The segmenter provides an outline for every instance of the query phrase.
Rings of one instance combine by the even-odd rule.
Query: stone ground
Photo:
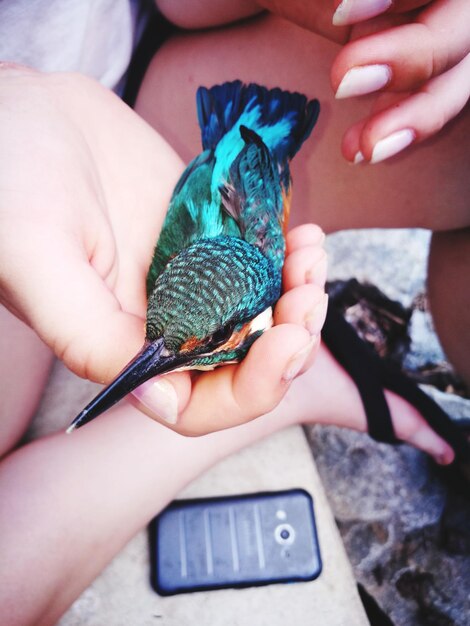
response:
[[[376,443],[365,435],[337,428],[316,426],[305,428],[313,454],[357,579],[375,599],[396,626],[465,626],[470,614],[470,506],[468,486],[436,468],[425,455],[407,446],[394,447]],[[351,277],[374,283],[389,297],[408,307],[426,290],[424,282],[429,234],[419,231],[361,231],[335,234],[327,239],[330,261],[330,280],[346,280]],[[411,318],[411,348],[404,364],[412,369],[446,361],[434,332],[429,316],[418,309]],[[468,424],[470,417],[470,401],[455,395],[430,389],[434,396],[452,416]]]

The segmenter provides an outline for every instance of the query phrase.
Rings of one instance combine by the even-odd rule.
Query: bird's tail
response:
[[[201,128],[203,149],[215,149],[218,143],[233,130],[238,137],[240,125],[246,126],[256,132],[268,147],[278,163],[283,163],[292,159],[303,143],[309,136],[316,122],[319,112],[319,100],[308,100],[303,94],[284,91],[278,88],[268,89],[253,83],[246,85],[239,81],[234,81],[215,86],[209,89],[200,86],[197,93],[197,106],[199,123]]]

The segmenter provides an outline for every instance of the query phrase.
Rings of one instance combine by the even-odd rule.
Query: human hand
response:
[[[0,142],[2,146],[0,172],[0,299],[10,311],[27,323],[68,367],[79,375],[101,382],[111,379],[142,343],[146,300],[143,276],[150,261],[156,234],[161,225],[173,187],[184,165],[166,143],[113,94],[92,80],[73,74],[44,74],[21,67],[5,64],[0,67]]]
[[[4,65],[0,69],[0,140],[2,147],[0,174],[0,299],[10,310],[31,326],[73,372],[103,383],[110,381],[143,345],[146,304],[145,277],[173,188],[184,166],[169,146],[143,121],[110,92],[83,76],[62,74],[46,75],[23,68]],[[288,388],[291,379],[309,365],[318,342],[327,302],[323,290],[326,272],[325,254],[321,248],[323,237],[319,228],[306,226],[289,237],[284,285],[287,290],[276,307],[276,326],[257,341],[243,363],[202,374],[176,373],[149,383],[153,388],[140,401],[154,400],[164,417],[180,415],[173,429],[190,434],[201,434],[248,421],[274,407]],[[310,315],[317,304],[316,317]]]
[[[350,41],[337,56],[331,71],[332,83],[337,99],[379,91],[370,115],[350,128],[344,136],[342,150],[349,161],[378,163],[396,154],[410,145],[421,141],[437,133],[464,108],[470,95],[470,3],[466,0],[354,0],[343,0],[335,14],[335,23],[343,25],[376,15],[382,10],[387,10],[386,14],[351,29]]]
[[[342,0],[319,0],[310,3],[302,0],[280,3],[275,0],[258,0],[259,5],[332,40],[344,44],[331,69],[331,82],[337,98],[345,98],[379,92],[372,105],[371,114],[350,128],[345,134],[342,145],[342,152],[348,161],[377,163],[438,132],[463,109],[470,95],[470,3],[466,0]]]
[[[320,345],[320,332],[326,316],[328,298],[324,291],[327,267],[326,254],[323,248],[324,235],[318,226],[309,224],[296,227],[286,237],[287,249],[283,272],[283,293],[274,310],[274,326],[257,339],[242,362],[236,365],[225,365],[209,372],[178,372],[155,378],[137,388],[129,397],[152,418],[170,425],[173,430],[186,435],[201,435],[242,424],[273,410],[282,399],[294,378],[308,369],[314,360]]]

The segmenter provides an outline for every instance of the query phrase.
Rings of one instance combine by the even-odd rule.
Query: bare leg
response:
[[[429,264],[428,291],[435,325],[444,348],[449,358],[470,388],[469,328],[468,315],[470,308],[469,274],[470,268],[470,228],[433,234]]]
[[[161,133],[187,162],[202,149],[196,113],[195,96],[198,85],[207,86],[236,79],[299,91],[320,100],[321,112],[317,126],[292,163],[294,180],[292,217],[293,223],[316,222],[327,232],[349,228],[372,227],[425,227],[437,230],[460,228],[469,225],[467,199],[470,193],[468,146],[470,139],[470,118],[461,116],[435,139],[424,143],[390,162],[375,166],[352,166],[341,157],[340,146],[343,133],[349,125],[365,116],[369,110],[369,100],[365,98],[353,101],[335,101],[329,82],[329,68],[338,49],[336,45],[290,23],[268,15],[233,27],[175,37],[166,43],[154,58],[144,80],[136,107],[137,111]]]
[[[19,440],[24,433],[39,403],[42,392],[47,379],[52,361],[52,354],[32,330],[16,318],[8,311],[0,305],[0,334],[1,338],[0,361],[0,379],[2,388],[0,414],[0,457],[10,450]]]
[[[273,432],[297,422],[313,421],[340,424],[364,430],[365,420],[357,391],[347,376],[339,377],[335,386],[328,383],[338,367],[326,351],[322,351],[312,369],[294,383],[291,391],[274,411],[246,425],[198,438],[186,438],[149,419],[131,405],[123,403],[83,429],[70,436],[60,433],[25,446],[13,453],[0,464],[0,580],[0,610],[3,620],[11,626],[40,625],[53,624],[123,546],[190,481],[221,458]],[[403,420],[402,426],[409,431],[398,433],[411,438],[417,422]],[[392,406],[396,399],[389,395]]]

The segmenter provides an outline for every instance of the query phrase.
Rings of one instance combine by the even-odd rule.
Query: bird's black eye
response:
[[[223,327],[218,329],[209,337],[208,342],[210,344],[211,348],[215,348],[220,346],[224,344],[231,336],[233,332],[234,328],[234,323],[229,323]]]

